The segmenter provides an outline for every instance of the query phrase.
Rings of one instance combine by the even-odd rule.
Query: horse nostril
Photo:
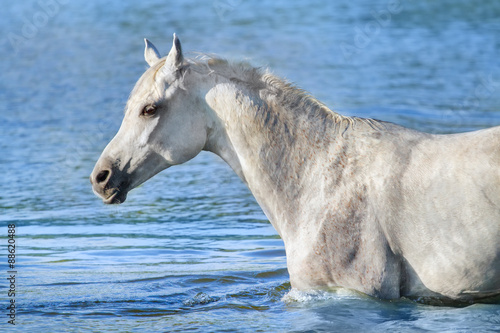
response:
[[[108,179],[110,172],[109,170],[101,170],[97,175],[95,179],[97,183],[101,183],[106,181]]]

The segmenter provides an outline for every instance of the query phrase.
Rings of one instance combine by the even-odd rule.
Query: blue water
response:
[[[408,300],[382,301],[349,291],[298,293],[290,289],[283,244],[247,189],[225,164],[213,155],[202,154],[187,164],[167,170],[129,194],[127,202],[120,206],[104,206],[93,194],[87,179],[100,153],[119,128],[127,96],[146,66],[143,57],[143,37],[149,37],[163,53],[169,50],[173,31],[180,36],[185,51],[202,51],[270,67],[278,75],[288,78],[342,114],[374,117],[432,133],[453,133],[500,125],[500,1],[470,1],[318,1],[298,2],[280,0],[255,2],[240,0],[191,1],[70,1],[42,0],[32,1],[2,2],[0,52],[0,331],[41,332],[119,331],[124,332],[222,331],[261,332],[375,332],[379,331],[486,332],[500,331],[500,304],[477,304],[465,307],[431,306]],[[7,224],[16,224],[16,326],[8,325]]]

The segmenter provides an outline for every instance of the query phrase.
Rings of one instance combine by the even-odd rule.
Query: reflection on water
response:
[[[445,1],[398,2],[400,6],[391,12],[390,1],[313,1],[307,2],[265,1],[258,4],[248,1],[170,2],[151,0],[136,3],[34,0],[13,3],[3,9],[0,28],[3,33],[0,90],[0,222],[17,224],[17,329],[21,331],[111,331],[281,331],[489,331],[500,330],[500,306],[481,304],[464,307],[434,307],[407,300],[381,301],[345,290],[305,293],[290,290],[283,244],[246,188],[222,160],[204,153],[186,165],[170,168],[131,193],[125,205],[106,207],[92,194],[88,177],[101,151],[118,129],[127,95],[146,66],[142,57],[144,36],[150,38],[164,54],[170,47],[172,32],[178,32],[185,50],[208,52],[271,67],[276,74],[289,78],[340,113],[378,118],[425,131],[447,133],[478,129],[500,124],[500,70],[499,66],[500,2]],[[2,291],[0,301],[6,307],[8,296]],[[30,34],[26,26],[32,24],[36,27]],[[2,260],[0,267],[6,272],[6,260]],[[11,36],[21,36],[15,45]]]

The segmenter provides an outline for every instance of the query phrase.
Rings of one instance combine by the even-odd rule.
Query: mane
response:
[[[343,133],[349,129],[353,129],[359,124],[363,124],[378,130],[382,122],[374,119],[346,116],[340,114],[332,110],[307,92],[294,84],[273,74],[266,68],[254,67],[246,62],[232,62],[215,56],[207,55],[202,55],[196,58],[187,60],[194,70],[201,73],[210,74],[215,73],[233,81],[243,83],[259,93],[267,101],[274,99],[280,105],[293,112],[302,112],[314,117],[318,117],[332,120],[336,129],[343,129]]]

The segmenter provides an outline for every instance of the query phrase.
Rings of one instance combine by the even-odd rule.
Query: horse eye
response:
[[[147,117],[154,116],[156,113],[157,107],[153,104],[149,104],[144,107],[141,113],[142,116],[149,116]]]

